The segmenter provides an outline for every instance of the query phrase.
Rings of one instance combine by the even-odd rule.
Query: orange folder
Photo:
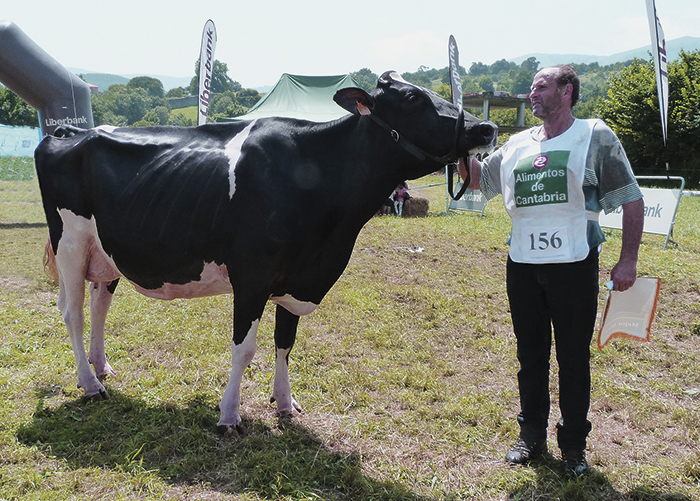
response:
[[[656,310],[660,286],[660,278],[639,277],[631,288],[623,292],[611,290],[607,295],[599,328],[598,349],[601,350],[609,340],[615,337],[622,337],[644,342],[649,341],[651,326]],[[613,285],[608,282],[609,288]]]

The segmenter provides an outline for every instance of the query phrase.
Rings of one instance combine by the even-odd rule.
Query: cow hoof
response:
[[[100,382],[104,381],[107,377],[113,378],[114,379],[118,379],[117,376],[116,372],[110,367],[109,367],[103,371],[102,372],[97,374],[97,377]]]
[[[84,399],[94,401],[104,401],[109,399],[109,395],[107,391],[103,389],[95,393],[87,395],[87,393],[84,397]]]
[[[296,416],[294,410],[289,409],[287,410],[279,411],[275,414],[278,420],[278,426],[283,427],[289,426],[293,424]]]
[[[239,425],[218,425],[217,428],[220,433],[227,439],[236,439],[240,438],[245,435],[246,430],[242,423],[237,424]]]

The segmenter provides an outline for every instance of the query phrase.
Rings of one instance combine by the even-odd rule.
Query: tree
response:
[[[208,114],[210,121],[216,121],[217,118],[227,118],[239,116],[243,114],[247,111],[236,99],[236,93],[230,91],[216,94],[211,98]]]
[[[159,106],[169,109],[166,99],[150,96],[146,90],[140,87],[136,88],[125,85],[113,85],[103,93],[93,96],[92,105],[95,125],[109,124],[122,126],[127,125],[133,125],[140,121],[149,111]],[[148,120],[154,120],[153,115]]]
[[[679,175],[685,178],[688,186],[697,186],[700,181],[700,86],[700,50],[688,53],[682,51],[678,59],[668,64],[669,87],[668,137],[667,148],[663,144],[658,101],[653,62],[635,59],[627,68],[611,76],[609,84],[609,99],[602,101],[599,114],[619,137],[637,175]]]
[[[514,95],[525,94],[529,94],[531,86],[535,74],[531,69],[521,68],[515,75],[511,83],[510,89],[510,93]]]
[[[146,76],[139,76],[131,79],[127,84],[128,87],[133,88],[143,88],[150,96],[158,98],[163,98],[165,94],[162,82],[158,79]]]
[[[171,113],[168,121],[168,125],[178,126],[185,127],[198,125],[195,120],[186,116],[181,112],[175,112]]]
[[[182,87],[177,87],[170,89],[165,95],[165,97],[170,99],[187,97],[186,96],[188,95],[187,90]]]
[[[253,89],[243,89],[235,93],[236,100],[239,104],[245,108],[249,109],[255,105],[261,98],[261,96],[257,90]]]
[[[489,70],[489,66],[484,64],[480,62],[474,62],[470,67],[468,74],[471,76],[480,76],[488,74]]]
[[[406,73],[404,76],[405,80],[417,86],[429,89],[432,87],[432,82],[430,78],[425,73],[418,72],[414,73]]]
[[[170,110],[164,106],[157,106],[147,111],[141,119],[132,125],[139,127],[148,126],[167,125],[169,123],[170,115]]]
[[[536,57],[532,56],[523,61],[520,66],[522,70],[525,70],[530,72],[534,75],[538,70],[540,64]]]
[[[39,124],[37,112],[22,99],[10,90],[0,85],[0,124],[15,126],[23,126],[38,127]]]
[[[511,68],[511,64],[516,65],[514,63],[510,63],[504,59],[502,59],[495,62],[490,66],[489,70],[489,74],[494,75],[498,74],[502,72],[508,72]]]
[[[494,81],[492,77],[487,75],[485,75],[480,78],[478,83],[480,88],[484,91],[487,92],[493,92],[494,90]]]
[[[209,93],[222,93],[228,91],[236,92],[242,89],[241,84],[231,79],[227,74],[229,70],[226,63],[223,63],[216,59],[213,64]],[[190,95],[198,95],[199,79],[199,75],[200,63],[199,65],[199,58],[195,64],[195,75],[192,79],[189,88]]]
[[[368,68],[363,68],[358,71],[350,74],[352,77],[358,84],[361,88],[370,93],[376,86],[378,79],[378,75],[374,73]]]

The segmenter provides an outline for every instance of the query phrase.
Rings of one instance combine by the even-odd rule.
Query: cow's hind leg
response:
[[[289,354],[295,342],[299,316],[290,312],[279,304],[276,309],[275,337],[276,353],[276,366],[273,392],[270,402],[277,402],[277,415],[283,418],[290,417],[294,411],[303,412],[302,408],[295,400],[292,395],[288,368]]]
[[[90,317],[90,342],[89,361],[92,365],[96,374],[100,379],[106,376],[116,377],[115,372],[107,361],[105,349],[105,325],[107,313],[111,304],[114,292],[118,283],[118,279],[110,283],[106,282],[92,283],[90,287],[91,300]]]
[[[107,392],[94,373],[86,355],[83,337],[85,319],[83,309],[85,297],[85,291],[84,270],[74,269],[68,261],[62,259],[61,248],[56,257],[59,270],[59,294],[58,305],[61,311],[70,339],[76,361],[78,376],[78,387],[83,389],[86,396],[92,396],[107,399]]]

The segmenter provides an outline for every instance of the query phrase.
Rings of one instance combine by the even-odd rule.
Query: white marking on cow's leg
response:
[[[225,154],[229,160],[229,182],[230,186],[229,197],[232,198],[235,192],[236,187],[235,170],[237,164],[242,154],[242,148],[252,129],[256,122],[254,119],[250,124],[246,126],[243,130],[234,136],[225,146]]]
[[[241,422],[239,411],[240,407],[240,388],[243,375],[245,370],[251,362],[256,352],[256,335],[260,319],[256,319],[252,324],[246,336],[241,344],[232,346],[232,366],[229,381],[219,406],[221,414],[218,425],[227,428],[226,434],[234,434],[234,430]]]
[[[91,333],[89,359],[98,377],[109,375],[116,378],[116,374],[106,359],[105,346],[104,340],[105,336],[105,325],[107,313],[112,301],[113,295],[108,289],[110,283],[106,282],[94,283],[90,285],[91,302],[90,315]]]
[[[106,396],[105,388],[99,381],[91,367],[86,354],[83,338],[84,324],[84,315],[83,310],[85,295],[85,283],[84,278],[85,272],[84,261],[81,257],[76,255],[77,249],[82,246],[74,245],[72,241],[63,238],[59,244],[56,255],[56,261],[59,271],[59,296],[58,305],[62,313],[69,335],[76,362],[78,375],[78,387],[83,388],[86,396],[101,395]]]
[[[303,410],[300,405],[296,402],[292,395],[288,367],[288,356],[292,348],[284,349],[278,348],[276,352],[276,366],[273,390],[271,401],[277,402],[277,415],[284,416],[295,410],[301,413]]]

